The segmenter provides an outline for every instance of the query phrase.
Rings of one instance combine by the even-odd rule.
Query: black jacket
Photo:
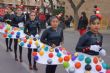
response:
[[[25,16],[23,15],[19,16],[18,17],[15,13],[12,18],[12,26],[16,27],[20,27],[18,25],[18,23],[22,22],[25,23]]]
[[[90,51],[84,51],[86,52],[82,51],[84,50],[92,45],[98,45],[102,46],[103,38],[103,37],[100,33],[96,34],[95,34],[90,31],[87,32],[87,33],[80,37],[79,41],[76,47],[76,51],[79,52],[83,52],[87,54],[92,55],[99,55],[99,53],[94,51],[88,50]]]
[[[49,45],[50,46],[52,46],[52,44],[56,44],[54,45],[59,46],[62,41],[63,43],[63,30],[61,28],[57,28],[57,30],[53,30],[50,26],[50,28],[46,29],[43,33],[41,37],[41,42],[42,42]]]
[[[86,29],[88,25],[88,21],[87,17],[84,17],[84,16],[80,18],[78,24],[78,29]]]
[[[39,25],[40,25],[38,21],[35,20],[33,21],[30,20],[26,22],[24,32],[29,35],[34,35],[35,37],[35,35],[40,33],[40,29],[41,30]]]
[[[3,21],[11,25],[12,23],[13,14],[8,14],[10,13],[6,14],[5,14],[3,18]]]

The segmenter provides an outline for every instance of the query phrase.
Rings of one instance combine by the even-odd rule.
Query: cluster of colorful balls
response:
[[[0,32],[3,33],[7,33],[11,31],[12,27],[9,25],[4,23],[0,23]]]
[[[32,48],[32,46],[36,46],[33,48],[37,48],[39,45],[39,41],[35,38],[31,38],[28,36],[24,37],[26,38],[21,39],[20,45],[23,47],[25,46],[23,45],[28,45],[24,48]]]
[[[64,61],[69,61],[71,58],[71,54],[65,50],[65,48],[60,47],[52,48],[46,45],[42,45],[41,49],[42,48],[39,52],[33,52],[32,55],[33,55],[35,60],[39,63],[40,63],[42,62],[38,62],[42,60],[43,60],[42,63],[43,64],[55,65],[56,64],[63,64]],[[44,62],[46,63],[43,63]]]
[[[7,29],[5,29],[5,33],[3,35],[4,38],[19,38],[21,34],[19,31],[19,28],[14,27],[10,30],[11,26],[10,27],[7,27]],[[10,30],[10,31],[9,30]]]
[[[73,56],[72,54],[71,61],[67,62],[66,60],[63,64],[64,68],[69,72],[67,73],[106,73],[106,70],[110,68],[110,66],[107,64],[100,58],[96,56],[92,57],[92,58],[88,56],[84,55],[86,54],[81,54],[75,53]]]

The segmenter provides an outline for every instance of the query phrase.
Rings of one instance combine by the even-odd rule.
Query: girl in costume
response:
[[[40,29],[39,22],[35,19],[36,17],[36,13],[35,12],[31,12],[29,16],[30,16],[30,20],[29,20],[26,22],[24,31],[27,35],[35,37],[37,34],[40,34]],[[32,69],[31,57],[32,53],[32,48],[28,48],[28,57],[29,65],[29,69]],[[33,69],[36,70],[37,70],[36,65],[36,63],[34,59]],[[34,51],[37,51],[37,49],[34,49]]]
[[[13,15],[12,12],[12,8],[7,7],[7,14],[4,15],[3,20],[4,22],[10,25],[12,24],[12,19]],[[9,50],[12,51],[11,47],[12,43],[12,39],[10,38],[11,39],[7,38],[5,39],[6,43],[7,51],[6,49],[7,53]]]
[[[43,33],[41,37],[41,42],[50,46],[54,48],[54,47],[62,45],[63,39],[63,31],[60,27],[59,29],[58,26],[59,22],[56,16],[54,16],[50,18],[50,23],[51,27],[45,30]],[[57,65],[47,65],[46,68],[46,73],[55,73]]]
[[[80,38],[76,47],[76,52],[78,52],[74,54],[69,62],[64,62],[64,66],[68,72],[69,73],[106,73],[106,66],[107,66],[105,62],[102,60],[100,56],[104,56],[106,55],[106,51],[102,48],[103,38],[102,34],[100,32],[99,34],[100,24],[100,18],[98,16],[94,15],[93,14],[90,18],[90,30],[87,32],[82,36]]]
[[[19,29],[19,24],[23,23],[22,24],[22,26],[25,22],[25,18],[22,12],[22,9],[18,8],[17,7],[16,14],[15,13],[12,19],[12,26],[14,27],[18,27]],[[15,61],[18,61],[17,54],[17,49],[18,39],[14,39],[14,49],[15,57]],[[19,50],[20,56],[19,57],[21,63],[22,61],[22,48],[23,47],[19,46]]]
[[[100,47],[102,47],[103,37],[101,33],[99,33],[100,25],[100,21],[99,17],[98,17],[95,15],[94,15],[90,17],[90,30],[81,37],[80,38],[78,43],[76,49],[77,52],[81,52],[91,55],[99,55],[99,51],[103,48]],[[92,49],[95,48],[97,49]]]

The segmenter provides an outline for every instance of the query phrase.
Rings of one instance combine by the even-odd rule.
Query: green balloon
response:
[[[85,60],[85,63],[90,64],[91,62],[91,60],[88,56]]]
[[[68,62],[64,62],[63,65],[64,68],[68,68],[69,67],[69,63]]]
[[[10,27],[8,25],[6,29],[9,30],[10,30]]]

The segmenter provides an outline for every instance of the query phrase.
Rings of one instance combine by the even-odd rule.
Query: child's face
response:
[[[100,28],[100,23],[99,19],[95,19],[97,20],[93,20],[95,21],[91,23],[90,27],[91,31],[95,32],[96,34]]]
[[[51,25],[53,28],[57,28],[59,23],[58,19],[56,18],[55,18],[51,21]]]
[[[31,13],[30,15],[30,19],[33,20],[35,20],[36,16],[36,14],[35,13]]]

